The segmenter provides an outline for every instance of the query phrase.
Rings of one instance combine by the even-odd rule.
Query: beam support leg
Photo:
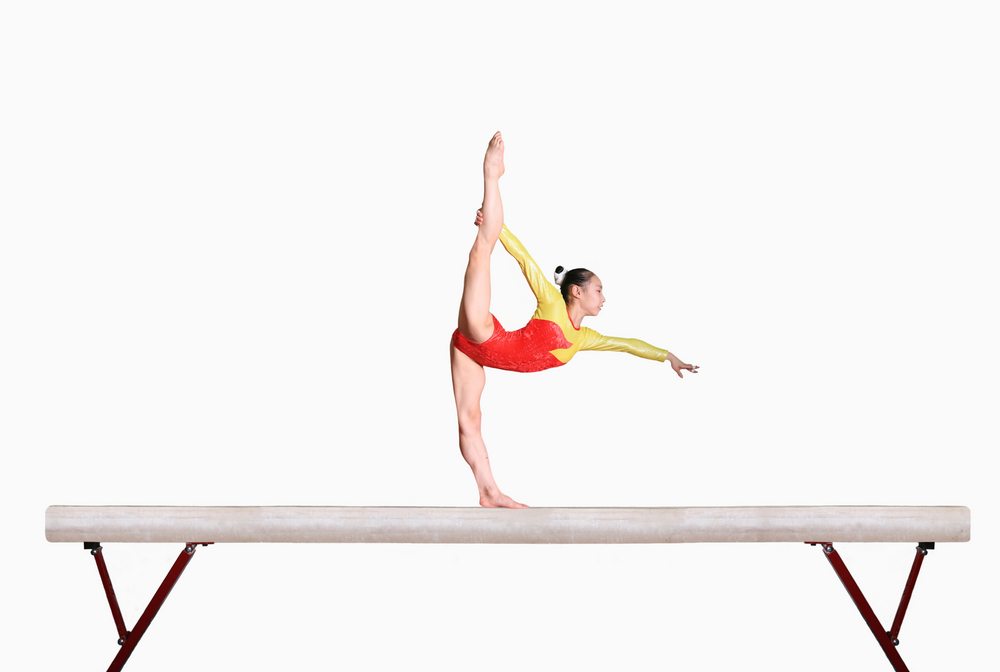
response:
[[[857,607],[866,623],[896,672],[909,672],[896,647],[898,642],[892,632],[897,632],[910,597],[922,557],[926,552],[925,544],[918,545],[918,558],[914,563],[900,604],[892,631],[886,631],[880,622],[841,558],[830,542],[806,542],[812,545],[820,544],[827,559]]]
[[[104,562],[100,544],[95,542],[88,542],[84,545],[94,555],[119,633],[120,650],[108,668],[108,672],[120,672],[186,567],[192,558],[198,545],[207,545],[212,542],[193,542],[186,544],[140,617],[131,631],[126,630],[119,606],[115,597],[106,565]]]
[[[934,542],[920,542],[916,549],[916,555],[902,595],[892,627],[888,634],[893,644],[898,647],[899,642],[898,637],[904,616],[910,600],[924,558],[930,549],[931,551],[935,546]]]
[[[84,548],[90,551],[95,560],[109,604],[119,637],[118,644],[122,645],[128,634],[103,555],[101,543],[93,542],[84,542]]]

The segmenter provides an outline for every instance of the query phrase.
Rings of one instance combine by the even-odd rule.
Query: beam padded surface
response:
[[[967,507],[853,506],[590,508],[552,508],[498,509],[454,507],[247,506],[225,507],[165,506],[50,506],[46,512],[46,540],[53,542],[182,542],[448,543],[575,544],[730,542],[872,542],[969,541],[971,513]]]

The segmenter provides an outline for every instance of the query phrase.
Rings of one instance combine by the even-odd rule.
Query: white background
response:
[[[992,460],[998,447],[997,190],[1000,156],[997,15],[990,3],[749,3],[377,4],[199,3],[10,3],[0,13],[0,321],[4,657],[11,669],[103,669],[116,652],[114,629],[92,559],[77,545],[44,542],[43,513],[48,504],[477,505],[473,478],[459,454],[447,352],[481,191],[481,159],[491,133],[504,131],[508,170],[501,183],[507,221],[544,268],[588,266],[604,280],[608,304],[588,325],[607,334],[643,338],[703,367],[681,381],[664,365],[619,354],[583,353],[566,367],[530,375],[488,370],[483,430],[501,488],[534,506],[652,506],[814,504],[961,504],[973,510],[973,543],[940,545],[926,561],[902,633],[901,652],[914,670],[979,669],[994,650],[998,501]],[[178,669],[441,670],[889,669],[882,654],[818,547],[729,544],[658,546],[221,545],[200,550],[126,668],[135,672]],[[890,623],[913,553],[911,544],[844,544],[839,549],[881,618]],[[132,624],[180,548],[108,544],[106,554],[127,621]],[[524,325],[535,304],[514,262],[497,247],[492,309],[508,329]]]

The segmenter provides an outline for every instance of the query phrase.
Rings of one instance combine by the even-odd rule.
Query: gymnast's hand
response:
[[[698,373],[699,366],[685,363],[671,353],[668,357],[670,364],[679,377],[683,378],[682,370],[688,370],[694,373]]]
[[[482,208],[478,209],[476,213],[475,224],[477,226],[479,226],[483,223],[483,219]]]

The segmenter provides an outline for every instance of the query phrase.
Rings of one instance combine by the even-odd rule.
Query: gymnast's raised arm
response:
[[[561,301],[561,294],[559,289],[549,281],[519,239],[504,224],[500,232],[499,240],[507,251],[517,262],[521,268],[522,272],[539,304]],[[477,225],[481,222],[482,215],[479,210],[476,221]]]

